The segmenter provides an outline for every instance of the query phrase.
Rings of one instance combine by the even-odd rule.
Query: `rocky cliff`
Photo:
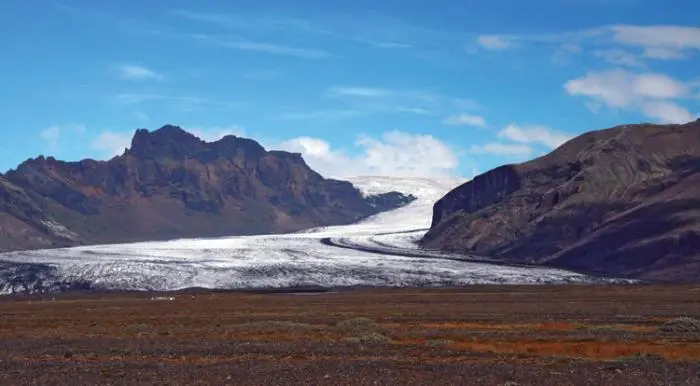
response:
[[[349,182],[324,178],[307,166],[300,154],[266,150],[252,139],[227,136],[213,143],[205,142],[178,127],[168,125],[152,132],[143,129],[136,131],[130,147],[123,154],[108,161],[85,160],[78,162],[63,162],[50,157],[30,159],[0,178],[0,250],[10,250],[101,243],[113,243],[191,237],[207,237],[296,231],[309,227],[350,223],[367,216],[404,205],[415,198],[397,192],[366,198]]]
[[[526,163],[496,168],[453,190],[435,204],[432,225],[422,242],[424,247],[466,253],[474,253],[606,274],[648,279],[676,281],[700,281],[700,120],[681,125],[628,125],[587,133],[571,140],[549,154]]]

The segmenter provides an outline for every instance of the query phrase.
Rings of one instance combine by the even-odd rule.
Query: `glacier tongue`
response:
[[[450,179],[437,180],[420,178],[358,177],[349,180],[367,195],[395,191],[414,195],[419,198],[405,207],[376,215],[352,225],[318,228],[294,234],[245,236],[214,239],[193,239],[16,252],[0,254],[0,292],[49,292],[70,289],[141,290],[174,290],[191,287],[226,289],[253,288],[273,288],[297,286],[419,286],[464,285],[482,283],[545,283],[598,282],[606,280],[562,270],[543,268],[511,267],[484,263],[477,260],[418,249],[415,243],[425,232],[430,225],[433,203],[450,190],[465,181]]]

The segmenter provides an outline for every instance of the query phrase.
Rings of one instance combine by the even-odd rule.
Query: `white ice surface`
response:
[[[84,282],[94,288],[126,290],[173,290],[191,287],[227,289],[302,286],[418,286],[463,285],[482,283],[543,283],[596,282],[600,279],[558,269],[501,266],[472,261],[464,261],[467,257],[420,250],[415,243],[430,226],[433,202],[464,181],[379,177],[358,177],[350,180],[366,194],[396,191],[417,196],[417,200],[402,208],[379,214],[352,225],[318,228],[293,234],[248,236],[211,239],[194,239],[114,245],[92,246],[50,250],[13,252],[0,255],[0,292],[24,291],[27,286],[30,291],[56,291],[60,286]]]

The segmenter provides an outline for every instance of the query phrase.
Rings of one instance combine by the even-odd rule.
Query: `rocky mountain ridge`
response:
[[[502,166],[481,175],[453,190],[435,203],[431,228],[422,241],[423,247],[462,253],[474,253],[597,273],[655,280],[682,281],[700,281],[700,120],[680,125],[659,125],[651,124],[625,125],[584,134],[569,141],[547,155],[522,164]]]
[[[108,161],[83,160],[78,162],[65,162],[42,156],[26,161],[0,178],[0,250],[31,249],[101,243],[115,243],[190,237],[213,237],[247,234],[290,232],[316,226],[346,224],[377,213],[407,204],[416,198],[395,192],[365,197],[350,182],[324,178],[306,164],[300,154],[280,151],[268,151],[254,140],[228,135],[215,142],[206,142],[176,126],[167,125],[151,132],[142,128],[136,131],[129,149]]]

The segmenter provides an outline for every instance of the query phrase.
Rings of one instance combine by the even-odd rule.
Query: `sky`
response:
[[[13,168],[26,159],[43,155],[71,161],[87,158],[108,159],[123,152],[137,127],[154,130],[166,124],[177,125],[211,142],[228,133],[256,139],[267,148],[301,152],[310,166],[328,177],[379,175],[470,178],[502,164],[520,162],[545,154],[580,133],[630,123],[683,123],[700,117],[700,2],[693,0],[449,0],[368,0],[346,1],[306,0],[229,1],[155,0],[146,2],[93,0],[25,0],[0,2],[0,173]]]

